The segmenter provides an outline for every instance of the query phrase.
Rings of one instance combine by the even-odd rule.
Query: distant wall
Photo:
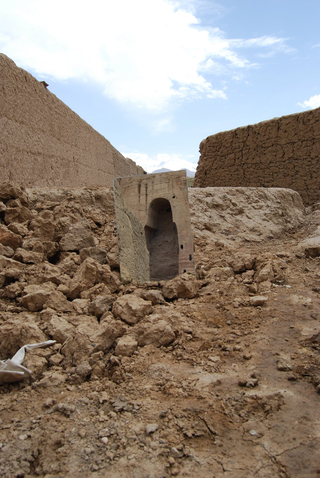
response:
[[[306,206],[320,201],[320,107],[313,110],[278,118],[210,136],[201,142],[200,147],[201,154],[194,182],[194,187],[225,187],[229,186],[236,187],[273,187],[290,188],[300,193]]]
[[[102,136],[61,101],[30,74],[24,70],[17,67],[14,62],[4,55],[0,55],[0,180],[10,180],[18,183],[26,187],[37,187],[56,186],[69,187],[112,186],[113,177],[136,175],[144,173],[143,169],[129,159],[125,158]]]

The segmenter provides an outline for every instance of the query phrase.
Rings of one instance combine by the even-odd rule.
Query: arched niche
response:
[[[177,228],[175,223],[173,222],[171,206],[169,201],[164,198],[156,198],[150,204],[148,210],[148,219],[145,228],[145,234],[146,242],[149,254],[150,280],[168,280],[177,276],[179,272],[179,249]]]

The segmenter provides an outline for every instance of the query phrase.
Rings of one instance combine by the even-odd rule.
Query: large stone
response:
[[[127,356],[131,356],[135,351],[137,349],[138,343],[133,336],[126,335],[117,340],[117,344],[115,348],[115,355]]]
[[[19,198],[20,201],[23,206],[28,206],[28,196],[25,190],[19,186],[13,184],[8,181],[7,181],[0,183],[0,200],[5,201],[5,202],[11,199],[14,199]]]
[[[52,339],[57,341],[58,343],[62,344],[73,336],[75,332],[75,327],[71,324],[61,317],[57,316],[53,316],[50,321],[47,328],[47,332],[52,338]]]
[[[45,283],[41,285],[30,285],[25,287],[23,294],[24,294],[21,300],[22,305],[28,309],[28,310],[33,312],[42,310],[43,306],[48,300],[51,294],[55,289],[54,283]]]
[[[44,258],[44,254],[42,253],[30,251],[20,248],[18,248],[15,252],[13,259],[20,262],[27,264],[38,264],[42,262]]]
[[[320,256],[320,235],[315,237],[309,238],[302,242],[301,244],[305,251],[305,253],[307,257],[316,257]]]
[[[142,318],[146,315],[152,312],[152,301],[146,301],[143,299],[132,294],[128,294],[118,298],[113,305],[112,311],[115,316],[120,318],[129,324],[134,324],[138,322]]]
[[[0,255],[7,257],[12,257],[14,255],[14,251],[11,247],[0,244]]]
[[[156,305],[164,303],[165,301],[161,291],[157,290],[136,289],[133,293],[139,297],[152,302],[152,305]]]
[[[43,332],[39,328],[35,322],[33,316],[29,314],[22,313],[11,319],[6,320],[0,327],[0,355],[1,359],[11,358],[23,345],[43,342],[47,340]]]
[[[107,264],[103,265],[91,258],[87,258],[80,266],[78,269],[69,285],[70,289],[68,296],[68,298],[73,299],[78,298],[81,292],[89,289],[96,284],[105,283],[112,294],[119,288],[121,284],[119,280],[115,274],[113,274],[110,268]]]
[[[65,234],[60,241],[60,246],[62,251],[79,251],[84,248],[90,248],[96,245],[95,244],[94,237],[91,230],[89,222],[85,219],[71,226],[66,234]]]
[[[191,298],[195,297],[200,287],[201,283],[197,280],[196,281],[195,277],[191,274],[186,273],[171,280],[166,282],[162,289],[163,294],[165,298],[169,299],[184,298]]]
[[[16,234],[12,232],[5,226],[0,224],[0,243],[4,246],[6,246],[10,247],[15,250],[21,246],[23,241],[21,236]]]
[[[95,263],[92,259],[86,259],[80,266],[74,276],[69,285],[70,290],[68,294],[68,299],[74,299],[78,297],[82,291],[86,290],[94,286],[96,282],[97,270]]]
[[[47,301],[44,303],[43,308],[50,308],[57,311],[58,312],[74,312],[73,304],[69,302],[66,298],[63,293],[57,290],[54,290],[50,295]]]
[[[7,207],[5,213],[5,223],[8,224],[17,222],[18,223],[23,223],[27,221],[30,221],[33,217],[33,215],[31,211],[27,208],[23,206],[19,206],[17,207]]]
[[[103,264],[107,263],[107,253],[106,249],[99,247],[91,247],[89,248],[85,248],[80,251],[80,256],[81,262],[82,262],[89,257],[93,258],[94,259],[101,264]]]
[[[69,338],[64,344],[60,352],[66,357],[68,362],[75,365],[79,364],[93,353],[100,351],[106,352],[111,348],[114,343],[115,339],[123,335],[126,331],[125,327],[119,327],[119,323],[116,327],[107,323],[99,324],[96,318],[92,316],[81,316],[81,325],[78,325],[72,338]]]
[[[169,345],[171,343],[175,340],[175,335],[170,325],[165,320],[161,320],[161,316],[159,314],[158,318],[159,320],[154,323],[150,324],[149,322],[141,325],[137,330],[138,338],[138,344],[141,346],[152,344],[157,347]]]
[[[110,310],[114,301],[114,298],[110,295],[99,295],[92,301],[88,308],[89,314],[95,315],[98,319],[99,318],[106,312]]]

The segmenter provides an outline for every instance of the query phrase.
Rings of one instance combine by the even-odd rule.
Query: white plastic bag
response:
[[[25,351],[40,347],[46,347],[52,345],[57,341],[53,340],[50,340],[45,342],[36,344],[29,344],[25,345],[19,349],[15,355],[11,359],[0,361],[0,385],[6,383],[10,383],[22,380],[31,376],[31,372],[28,368],[21,366],[25,356]]]

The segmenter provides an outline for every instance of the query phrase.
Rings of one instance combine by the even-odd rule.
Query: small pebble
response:
[[[102,437],[101,440],[102,443],[106,445],[108,444],[109,439],[106,437]]]

